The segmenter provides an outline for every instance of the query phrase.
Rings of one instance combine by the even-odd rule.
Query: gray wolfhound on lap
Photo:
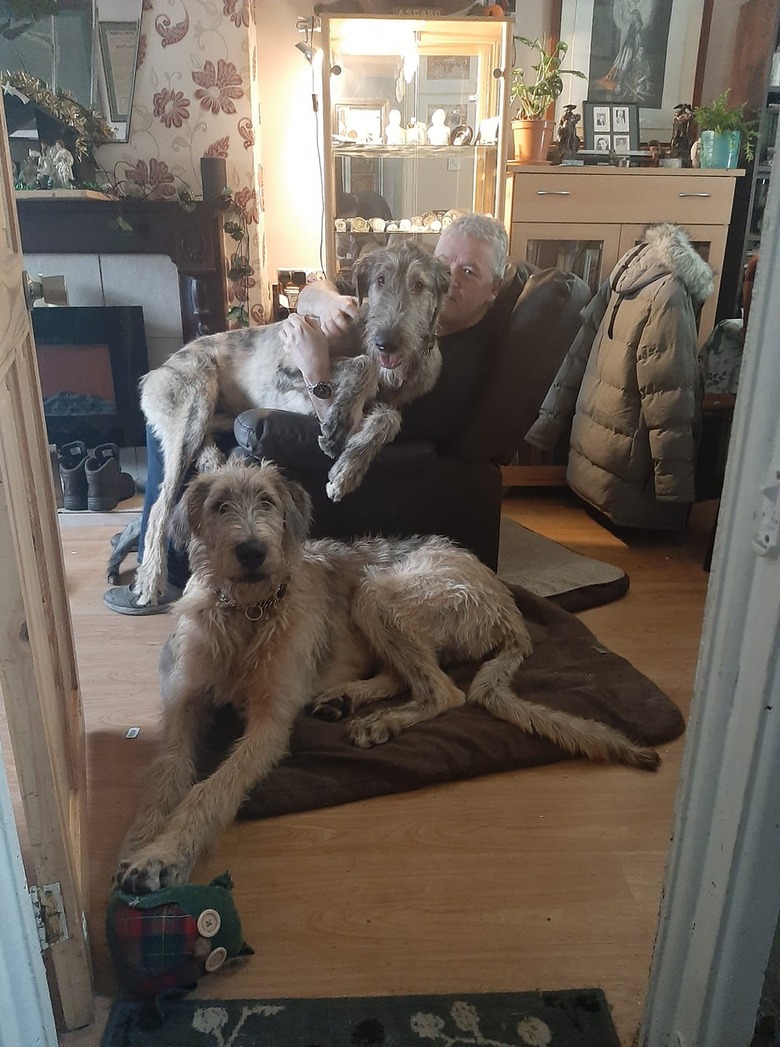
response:
[[[327,540],[306,540],[310,519],[310,498],[297,483],[286,481],[275,466],[231,463],[193,479],[176,511],[174,526],[189,528],[192,576],[176,609],[178,625],[170,642],[173,668],[163,679],[163,732],[160,753],[147,775],[141,807],[122,847],[116,881],[131,892],[145,892],[186,880],[202,849],[234,819],[244,797],[286,754],[293,722],[304,707],[336,719],[369,703],[409,691],[409,701],[351,718],[346,725],[348,737],[359,748],[384,743],[407,728],[469,701],[522,729],[549,738],[567,752],[652,769],[659,763],[656,751],[636,745],[615,729],[521,699],[511,690],[514,673],[533,648],[526,626],[507,588],[471,554],[438,537],[357,540],[348,544]],[[215,707],[232,702],[244,721],[244,732],[216,770],[196,785],[197,752]],[[443,670],[442,664],[485,660],[465,695]]]
[[[372,253],[354,266],[359,301],[364,304],[353,346],[340,345],[333,366],[334,397],[322,426],[321,449],[336,459],[328,475],[327,494],[335,502],[357,487],[380,449],[395,438],[401,425],[400,407],[433,388],[442,364],[435,334],[439,313],[451,281],[447,266],[411,242]],[[156,603],[166,581],[166,541],[168,522],[186,476],[192,467],[204,472],[221,464],[223,457],[214,443],[214,432],[246,409],[265,408],[315,414],[302,376],[290,361],[277,324],[204,336],[185,346],[142,380],[141,407],[160,445],[163,459],[163,480],[149,517],[143,561],[135,578],[139,605]],[[129,529],[110,559],[110,577],[134,536]]]

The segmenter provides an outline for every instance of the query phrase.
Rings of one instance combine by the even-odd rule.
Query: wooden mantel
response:
[[[198,200],[189,210],[174,202],[113,199],[98,193],[65,190],[48,192],[44,190],[16,193],[23,252],[31,254],[155,254],[169,256],[178,270],[184,341],[226,329],[225,269],[222,244],[222,207]]]

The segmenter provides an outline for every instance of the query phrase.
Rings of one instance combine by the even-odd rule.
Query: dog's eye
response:
[[[385,283],[385,278],[384,274],[379,273],[376,278],[376,283],[378,287],[384,287]]]
[[[230,503],[227,501],[220,501],[216,507],[216,511],[221,514],[227,513],[231,507]]]
[[[275,502],[269,497],[263,497],[260,501],[261,507],[265,509],[271,509],[275,508]]]
[[[418,280],[413,283],[411,288],[412,292],[418,294],[424,291],[425,287],[422,281]]]

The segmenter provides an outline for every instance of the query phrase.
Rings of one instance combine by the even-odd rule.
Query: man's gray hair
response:
[[[457,218],[442,233],[442,237],[446,236],[449,231],[458,232],[478,240],[486,242],[493,248],[493,263],[492,267],[494,278],[503,279],[508,260],[509,242],[505,227],[500,221],[487,215],[483,215],[475,213],[467,213]]]

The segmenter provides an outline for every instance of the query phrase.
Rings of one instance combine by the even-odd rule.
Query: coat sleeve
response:
[[[554,380],[541,405],[539,416],[524,437],[526,442],[544,451],[553,451],[572,420],[579,391],[596,334],[606,311],[611,292],[608,278],[602,284],[598,292],[582,312],[582,324],[563,361]]]
[[[642,417],[646,426],[653,465],[655,496],[660,500],[680,502],[695,501],[695,474],[697,435],[700,419],[701,379],[694,312],[690,298],[681,285],[676,284],[665,294],[659,295],[644,328],[636,354],[636,370]]]

